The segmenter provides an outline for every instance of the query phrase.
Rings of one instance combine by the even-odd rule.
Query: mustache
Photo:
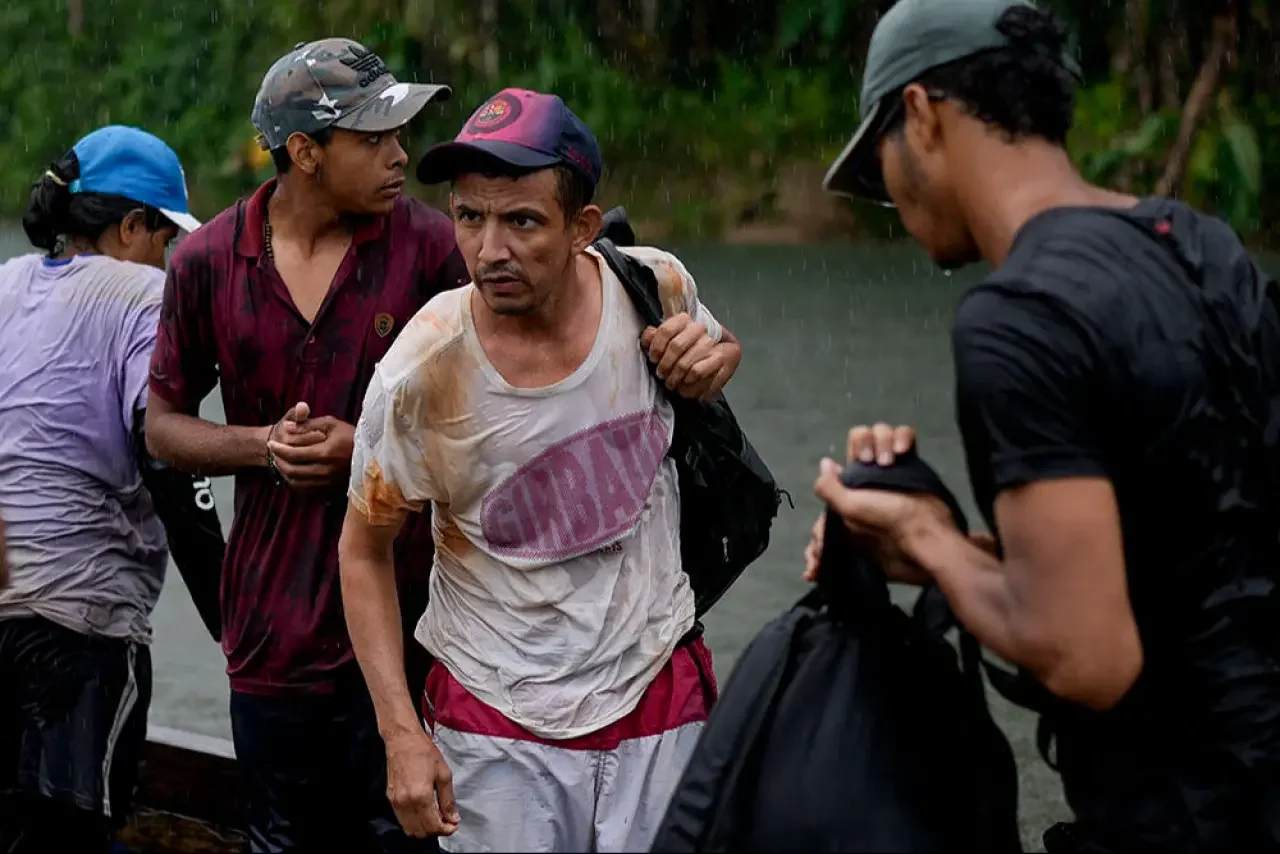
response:
[[[525,275],[519,265],[513,262],[501,262],[497,264],[478,266],[476,276],[477,283],[486,282],[501,278],[512,278],[524,283],[528,283]]]

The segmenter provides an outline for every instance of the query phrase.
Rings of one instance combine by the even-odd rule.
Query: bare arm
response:
[[[352,441],[347,511],[339,544],[339,567],[344,610],[355,657],[363,670],[374,704],[380,732],[390,748],[398,734],[423,731],[405,680],[403,633],[395,571],[394,544],[409,512],[420,511],[437,495],[421,444],[423,425],[403,414],[404,392],[394,386],[388,391],[383,376],[384,366],[393,359],[405,340],[401,337],[371,377]],[[409,412],[419,412],[418,397],[408,402]],[[421,389],[422,383],[414,383],[411,388]]]
[[[371,377],[352,441],[347,513],[339,543],[340,582],[346,621],[354,653],[372,697],[379,731],[386,746],[388,798],[402,826],[411,836],[450,835],[460,821],[447,762],[422,725],[406,684],[402,625],[394,562],[394,542],[409,511],[419,511],[440,495],[425,459],[422,443],[427,431],[419,419],[422,382],[411,379],[407,385],[385,384],[384,369],[398,370],[403,351],[415,352],[408,330],[392,346]]]
[[[1033,673],[1054,695],[1102,711],[1116,705],[1134,684],[1143,667],[1143,651],[1128,593],[1118,510],[1113,488],[1107,479],[1081,477],[1040,481],[1002,491],[995,501],[995,513],[1004,548],[1003,562],[977,546],[948,525],[937,520],[904,528],[904,550],[938,582],[959,619],[985,647]]]
[[[445,760],[420,723],[405,681],[403,641],[394,567],[393,543],[402,525],[402,516],[390,524],[374,524],[350,502],[339,544],[340,577],[344,609],[353,649],[372,697],[379,731],[387,749],[388,797],[404,830],[413,837],[453,834],[460,819],[454,796],[451,772]]]
[[[147,449],[151,456],[175,468],[191,473],[206,476],[230,475],[242,469],[267,466],[267,439],[272,426],[251,427],[220,425],[178,410],[160,395],[152,393],[147,410],[145,430]]]
[[[357,509],[349,504],[339,544],[340,579],[345,615],[354,652],[372,696],[380,732],[385,741],[409,731],[421,732],[421,726],[404,678],[403,639],[394,564],[393,545],[403,523],[374,525]]]
[[[210,295],[211,283],[219,274],[210,262],[213,251],[204,241],[207,236],[194,235],[192,240],[185,241],[170,260],[150,362],[149,395],[146,405],[145,436],[147,451],[154,458],[176,469],[203,476],[224,475],[267,464],[266,438],[271,428],[218,425],[198,417],[200,403],[218,383],[217,331],[214,322],[214,309]]]

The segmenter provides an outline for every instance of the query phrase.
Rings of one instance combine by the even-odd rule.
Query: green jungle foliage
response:
[[[558,93],[596,131],[605,153],[608,196],[668,232],[718,237],[745,222],[805,217],[814,204],[788,195],[788,182],[814,182],[856,126],[860,62],[883,0],[7,0],[0,8],[0,35],[11,48],[0,79],[0,206],[9,217],[21,212],[31,181],[82,134],[107,122],[140,125],[167,140],[183,159],[197,214],[207,217],[272,174],[270,164],[254,144],[249,114],[258,83],[272,61],[302,40],[346,34],[377,50],[400,79],[447,82],[455,89],[451,103],[429,107],[411,129],[410,154],[453,135],[476,106],[501,87],[520,86]],[[1276,243],[1280,189],[1280,93],[1279,24],[1263,3],[1240,0],[1050,0],[1075,33],[1085,78],[1069,148],[1091,178],[1144,194],[1164,188],[1223,216],[1252,241]],[[849,237],[885,228],[884,211],[852,205],[841,227]],[[1193,127],[1178,157],[1180,125]]]

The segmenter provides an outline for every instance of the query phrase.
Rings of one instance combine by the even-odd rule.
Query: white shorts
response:
[[[428,726],[451,771],[461,821],[454,835],[438,839],[443,852],[647,852],[717,694],[709,652],[700,639],[678,648],[631,714],[595,733],[561,742],[540,739],[471,695],[437,662],[427,680]]]

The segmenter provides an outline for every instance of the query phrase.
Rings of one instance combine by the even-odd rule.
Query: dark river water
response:
[[[794,511],[784,504],[774,528],[771,546],[706,618],[707,636],[722,681],[742,648],[764,624],[803,595],[802,553],[819,507],[811,488],[822,455],[840,456],[849,426],[881,420],[917,426],[921,451],[961,497],[967,513],[976,520],[953,414],[952,377],[948,332],[956,299],[983,271],[977,268],[950,276],[941,273],[911,244],[811,247],[751,247],[708,245],[674,247],[697,280],[708,307],[744,341],[744,362],[725,392],[752,440],[796,505]],[[153,723],[229,738],[228,693],[221,652],[208,638],[176,571],[171,570],[155,615]],[[1030,848],[1039,850],[1039,835],[1049,824],[1066,816],[1056,775],[1039,760],[1034,747],[1033,719],[989,692],[995,712],[1021,759],[1023,830]],[[231,519],[231,480],[217,479],[214,488],[224,525]],[[18,233],[0,231],[0,257],[27,250]],[[205,417],[223,419],[216,393],[204,403]]]

